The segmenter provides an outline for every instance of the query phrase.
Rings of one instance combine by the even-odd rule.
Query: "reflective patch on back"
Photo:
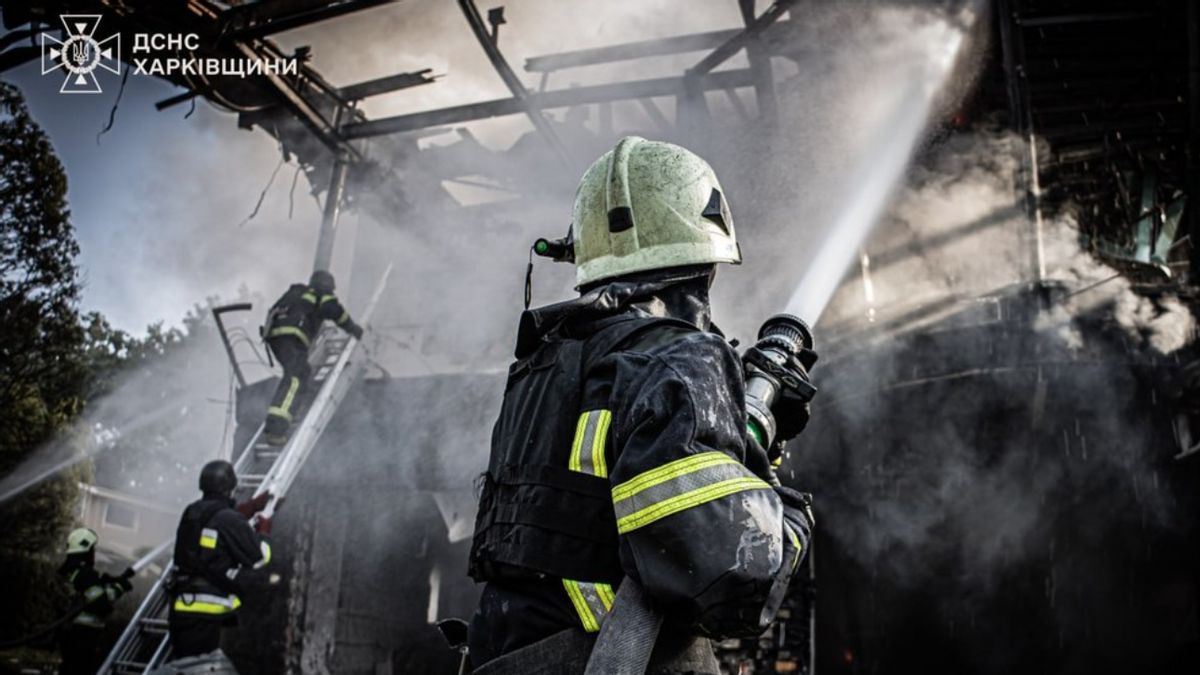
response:
[[[199,543],[202,548],[212,549],[216,548],[219,535],[217,530],[209,528],[202,529]]]

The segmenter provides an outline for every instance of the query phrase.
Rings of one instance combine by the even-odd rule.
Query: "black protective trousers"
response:
[[[102,630],[98,628],[76,624],[72,624],[64,629],[60,637],[60,646],[62,661],[59,670],[60,675],[93,675],[99,667],[104,657],[99,648],[101,643]]]
[[[172,609],[169,615],[169,628],[171,643],[171,658],[175,659],[206,654],[220,648],[221,630],[225,621],[221,618],[197,616],[175,611]]]
[[[284,335],[268,339],[268,346],[283,370],[283,376],[272,398],[266,419],[265,432],[269,435],[282,435],[287,433],[293,420],[298,398],[309,377],[308,348],[298,337]]]

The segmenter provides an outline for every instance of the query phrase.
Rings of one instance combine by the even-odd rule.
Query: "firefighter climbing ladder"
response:
[[[312,375],[305,392],[301,394],[296,416],[299,420],[287,442],[281,447],[271,446],[260,440],[263,431],[261,425],[235,462],[239,482],[234,494],[238,501],[265,493],[272,495],[260,515],[266,518],[272,517],[280,500],[284,497],[353,382],[357,380],[365,366],[365,358],[354,358],[360,342],[327,324],[318,337],[310,355]],[[165,588],[173,565],[168,563],[99,670],[98,675],[140,675],[151,671],[166,662],[170,654],[167,617],[170,598]],[[361,324],[367,327],[391,271],[390,265],[385,271],[361,317]],[[174,542],[169,539],[134,564],[135,570],[139,570],[161,556]]]

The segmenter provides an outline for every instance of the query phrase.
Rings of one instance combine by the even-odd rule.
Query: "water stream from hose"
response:
[[[890,104],[886,115],[860,153],[857,163],[836,203],[846,205],[824,229],[827,234],[819,245],[813,260],[790,297],[786,310],[813,325],[819,320],[841,282],[846,270],[856,258],[863,243],[889,203],[890,198],[902,182],[908,166],[934,111],[936,99],[949,82],[963,50],[967,31],[986,6],[986,2],[973,2],[971,8],[964,11],[964,21],[951,32],[949,40],[932,55],[928,63],[914,70],[908,84]]]

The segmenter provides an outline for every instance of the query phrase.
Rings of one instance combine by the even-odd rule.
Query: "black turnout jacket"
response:
[[[666,629],[713,637],[757,635],[772,621],[790,579],[807,547],[811,526],[803,497],[776,484],[765,451],[747,434],[742,363],[730,343],[709,323],[707,294],[711,271],[691,271],[605,285],[570,301],[524,312],[519,330],[517,354],[493,437],[491,461],[484,482],[471,559],[471,575],[487,583],[471,625],[470,648],[476,666],[571,627],[594,633],[611,607],[615,589],[626,575],[639,581],[656,607],[667,614]],[[555,432],[567,418],[567,432]]]

